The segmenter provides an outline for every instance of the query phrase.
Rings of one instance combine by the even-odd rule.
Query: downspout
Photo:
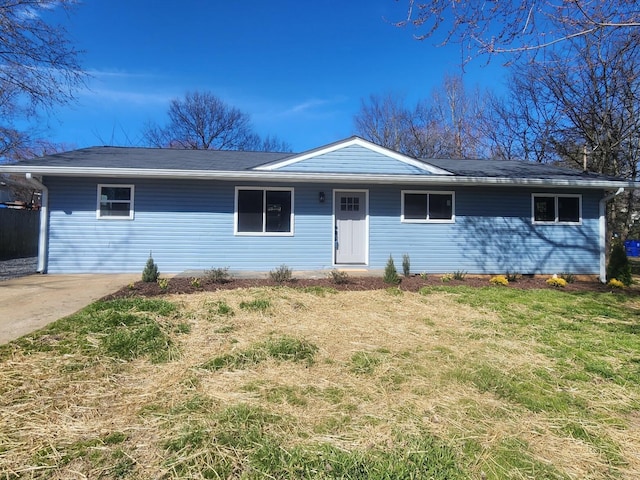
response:
[[[38,260],[37,271],[41,273],[46,273],[47,255],[47,243],[48,221],[48,188],[40,181],[33,177],[31,173],[26,173],[26,178],[42,192],[41,197],[40,222],[39,232],[38,255]]]
[[[625,188],[620,187],[617,191],[602,198],[599,202],[599,239],[600,261],[600,267],[599,269],[600,273],[599,278],[602,283],[606,283],[607,279],[606,278],[606,204],[615,197],[623,192]]]

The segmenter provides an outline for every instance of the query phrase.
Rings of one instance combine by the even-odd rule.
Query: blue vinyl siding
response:
[[[384,265],[390,253],[398,262],[406,252],[410,256],[412,272],[442,273],[463,270],[469,273],[504,273],[508,271],[526,274],[572,272],[578,274],[597,274],[599,266],[598,233],[598,192],[582,193],[582,225],[533,225],[531,219],[531,189],[480,189],[464,188],[456,189],[456,220],[454,224],[415,224],[399,222],[400,204],[393,198],[398,196],[396,187],[384,189],[379,195],[371,195],[370,251],[372,265]]]
[[[462,269],[470,273],[556,273],[597,274],[599,265],[598,246],[598,201],[602,192],[586,191],[561,193],[582,193],[582,225],[533,225],[531,221],[531,193],[555,193],[549,190],[517,188],[442,188],[456,191],[455,224],[400,223],[401,189],[417,189],[407,185],[384,186],[315,184],[311,185],[266,183],[259,186],[294,187],[294,236],[234,236],[233,216],[235,187],[252,185],[247,183],[205,181],[81,179],[46,177],[50,200],[48,272],[54,273],[141,272],[151,251],[162,273],[176,273],[186,270],[228,266],[233,271],[245,270],[267,272],[284,263],[294,270],[327,270],[333,268],[333,189],[369,189],[369,269],[383,269],[391,253],[400,264],[403,254],[410,254],[412,272],[444,273]],[[97,187],[99,183],[135,184],[135,218],[131,220],[96,220]],[[319,191],[325,192],[326,202],[319,203]]]
[[[428,171],[375,152],[360,146],[345,147],[338,150],[301,161],[278,169],[277,171],[331,173],[389,174],[410,174],[431,175]]]

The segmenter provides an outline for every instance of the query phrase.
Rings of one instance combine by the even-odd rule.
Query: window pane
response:
[[[102,186],[100,188],[100,208],[99,217],[129,217],[131,214],[132,187]]]
[[[452,195],[448,194],[429,194],[429,219],[452,219]]]
[[[101,198],[104,200],[124,200],[129,201],[131,198],[131,189],[128,187],[102,187],[101,192]]]
[[[267,191],[266,194],[267,203],[266,220],[266,232],[290,232],[291,208],[291,191]]]
[[[238,190],[238,232],[263,232],[263,190]]]
[[[558,205],[558,221],[563,222],[580,222],[580,216],[579,197],[557,197]]]
[[[555,221],[555,197],[547,197],[535,196],[534,199],[534,220],[541,222],[551,222]]]
[[[406,193],[404,199],[404,219],[419,219],[426,220],[427,216],[427,194],[414,194]]]
[[[130,204],[128,203],[101,202],[100,209],[100,216],[119,216],[128,217],[130,214]]]

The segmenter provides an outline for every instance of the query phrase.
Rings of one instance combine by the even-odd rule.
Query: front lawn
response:
[[[632,479],[640,476],[640,299],[623,293],[432,285],[415,292],[393,288],[371,291],[338,291],[325,287],[266,287],[102,301],[0,349],[0,478],[95,478],[116,479],[185,478],[506,479]]]

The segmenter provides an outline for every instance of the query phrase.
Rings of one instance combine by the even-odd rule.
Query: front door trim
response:
[[[332,228],[332,236],[333,240],[332,245],[332,263],[334,267],[357,266],[369,266],[369,189],[334,189],[332,196],[333,201]],[[336,241],[337,243],[336,230],[337,220],[336,213],[339,203],[338,198],[338,194],[351,192],[356,193],[364,193],[365,201],[365,218],[364,263],[353,264],[336,262]]]

